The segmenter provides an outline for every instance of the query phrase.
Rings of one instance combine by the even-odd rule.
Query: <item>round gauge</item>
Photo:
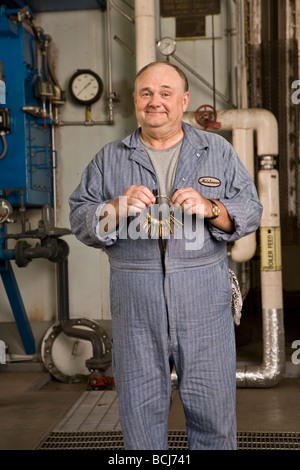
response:
[[[102,94],[103,88],[103,83],[100,77],[94,72],[88,69],[81,70],[77,70],[71,78],[69,84],[69,89],[72,99],[76,102],[83,105],[89,105],[99,100]]]
[[[13,211],[12,208],[11,204],[8,201],[1,198],[0,201],[0,223],[2,223],[9,219],[9,218]]]
[[[170,37],[164,37],[166,38],[162,38],[158,43],[158,47],[160,51],[162,54],[167,56],[172,55],[175,51],[176,47],[176,43],[175,40]]]

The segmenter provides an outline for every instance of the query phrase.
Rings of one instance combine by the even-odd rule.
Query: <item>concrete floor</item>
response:
[[[68,412],[87,390],[86,383],[67,384],[59,382],[51,377],[46,371],[22,371],[4,370],[2,365],[0,372],[0,406],[1,418],[0,441],[0,450],[34,450],[64,418]],[[300,433],[300,378],[284,378],[281,383],[270,389],[237,389],[237,419],[238,431],[253,432],[293,432]],[[184,417],[177,391],[173,391],[173,403],[170,414],[169,425],[169,430],[184,430]]]

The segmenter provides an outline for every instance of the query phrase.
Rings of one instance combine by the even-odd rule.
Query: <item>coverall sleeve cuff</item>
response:
[[[230,233],[224,231],[216,227],[211,224],[209,228],[211,235],[216,239],[220,241],[232,242],[237,240],[255,231],[258,227],[260,218],[255,217],[255,220],[249,220],[249,215],[245,209],[245,206],[239,202],[231,201],[227,199],[220,199],[220,201],[226,208],[230,217],[234,224],[235,228],[234,232]]]
[[[107,245],[110,245],[116,242],[117,238],[118,240],[120,230],[124,223],[124,219],[121,223],[121,227],[120,225],[119,228],[108,233],[104,236],[99,235],[99,226],[100,222],[99,219],[102,208],[108,203],[106,202],[104,203],[103,203],[98,206],[94,215],[93,227],[93,231],[94,235],[98,240]]]

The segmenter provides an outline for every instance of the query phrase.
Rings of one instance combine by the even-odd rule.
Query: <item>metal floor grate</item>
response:
[[[124,450],[122,432],[51,432],[47,439],[41,443],[37,450]]]
[[[300,450],[300,433],[294,432],[278,432],[239,432],[237,435],[238,445],[238,449],[243,450]]]
[[[53,432],[48,436],[46,440],[41,443],[37,450],[115,450],[124,450],[123,437],[122,432],[118,431],[112,432]],[[169,433],[169,445],[170,449],[187,449],[187,440],[185,431],[173,431]]]
[[[124,450],[122,431],[113,432],[52,432],[39,446],[36,450]],[[300,433],[251,432],[237,432],[238,450],[300,450]],[[169,449],[175,449],[187,450],[187,439],[185,431],[169,431]]]

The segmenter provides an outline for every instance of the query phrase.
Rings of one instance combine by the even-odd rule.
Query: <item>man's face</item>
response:
[[[167,136],[178,131],[181,126],[182,117],[189,103],[189,92],[184,92],[182,79],[175,69],[167,65],[161,64],[157,64],[145,70],[137,79],[136,84],[134,98],[135,107],[137,120],[145,133],[159,132],[161,136],[165,135]]]

